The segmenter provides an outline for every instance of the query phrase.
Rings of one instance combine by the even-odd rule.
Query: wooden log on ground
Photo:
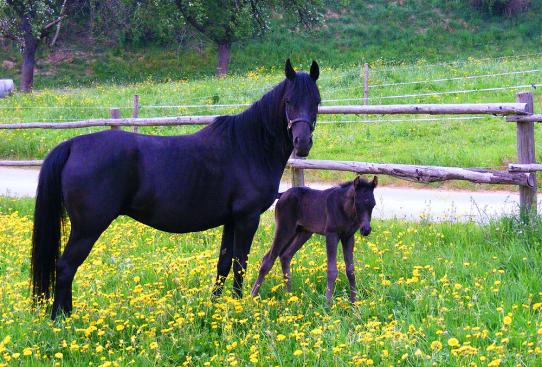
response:
[[[0,160],[0,166],[17,167],[42,166],[43,160],[30,160],[18,161],[4,160]]]
[[[512,163],[514,164],[509,164],[508,169],[509,172],[533,172],[542,171],[542,164],[524,164]]]
[[[110,119],[93,119],[69,122],[61,122],[57,123],[45,122],[24,123],[4,124],[0,124],[0,129],[29,129],[36,128],[57,129],[80,128],[111,126],[167,126],[190,125],[204,125],[212,123],[217,116],[218,115],[211,115],[207,116],[188,116],[170,117],[148,118],[140,118],[136,119],[132,118]]]
[[[428,183],[433,182],[452,180],[464,180],[476,183],[497,184],[506,184],[519,185],[527,187],[532,187],[536,184],[533,175],[529,173],[511,173],[504,171],[486,170],[466,168],[431,166],[424,166],[397,164],[371,163],[348,161],[314,160],[306,160],[290,159],[288,162],[289,167],[294,168],[346,171],[362,174],[384,174],[412,181]]]
[[[506,117],[506,121],[511,122],[542,122],[542,114],[534,114],[532,115],[511,115]]]
[[[432,114],[479,114],[502,115],[520,115],[529,114],[526,103],[488,103],[484,104],[419,104],[379,105],[356,105],[334,106],[319,106],[319,114]]]

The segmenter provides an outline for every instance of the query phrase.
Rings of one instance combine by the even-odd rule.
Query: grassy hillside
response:
[[[273,20],[272,31],[262,38],[249,40],[234,44],[231,68],[233,74],[242,74],[262,67],[268,70],[281,67],[286,57],[290,56],[298,62],[316,59],[325,67],[347,67],[365,62],[391,64],[411,63],[418,61],[436,61],[465,59],[470,56],[479,57],[519,54],[538,52],[542,46],[542,26],[538,19],[542,9],[542,2],[533,1],[530,10],[518,17],[509,19],[481,14],[466,4],[467,0],[443,1],[373,1],[349,1],[327,5],[323,24],[313,31],[293,30],[291,21],[278,16]],[[87,85],[106,82],[111,83],[141,82],[147,80],[159,81],[197,78],[214,74],[216,59],[216,49],[209,41],[192,39],[190,43],[166,47],[150,46],[145,48],[117,47],[89,44],[88,40],[81,40],[73,44],[64,44],[58,51],[42,50],[35,83],[36,88]],[[0,63],[7,59],[20,62],[20,56],[15,48],[0,49]],[[17,68],[8,70],[0,66],[0,75],[17,78]]]
[[[483,116],[384,116],[321,115],[315,134],[315,144],[310,157],[316,159],[353,160],[371,162],[405,163],[450,166],[500,168],[516,160],[515,124],[505,122],[503,118]],[[122,116],[130,116],[132,95],[140,95],[141,117],[237,113],[283,78],[280,71],[259,70],[242,76],[234,76],[221,79],[205,78],[195,81],[156,83],[150,81],[123,86],[100,85],[94,88],[47,89],[30,95],[16,95],[0,101],[0,123],[43,121],[58,122],[92,118],[108,117],[109,107],[121,107]],[[532,90],[535,95],[535,110],[540,111],[542,107],[540,88],[534,89],[529,85],[542,85],[542,55],[499,59],[471,59],[467,62],[436,64],[420,64],[390,67],[374,65],[371,71],[370,103],[441,103],[514,102],[517,90]],[[99,130],[95,128],[62,130],[0,130],[0,159],[42,159],[53,146],[70,137]],[[359,104],[363,93],[359,68],[332,69],[324,66],[319,83],[324,104]],[[144,133],[157,134],[183,134],[192,132],[201,127],[150,127],[139,130]],[[336,180],[348,176],[329,172],[310,172],[308,177]],[[536,128],[536,141],[542,141],[542,132]],[[537,149],[537,161],[542,160],[542,149]]]

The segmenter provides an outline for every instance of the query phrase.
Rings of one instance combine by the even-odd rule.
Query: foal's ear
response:
[[[361,185],[361,181],[360,176],[357,176],[353,182],[353,185],[355,189],[359,189]]]
[[[356,188],[355,184],[358,179],[357,177],[355,181],[354,179],[354,184],[348,190],[345,196],[344,209],[348,217],[353,218],[355,218],[357,214],[356,207]]]
[[[377,187],[378,183],[378,177],[376,176],[375,175],[371,183],[371,184],[373,188]]]
[[[320,71],[319,70],[319,66],[317,62],[313,60],[311,65],[310,72],[310,77],[315,81],[317,81],[319,76]]]
[[[285,76],[290,80],[294,80],[296,73],[292,66],[290,59],[289,58],[286,60],[285,69]]]

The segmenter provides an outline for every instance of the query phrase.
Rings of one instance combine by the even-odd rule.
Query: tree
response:
[[[269,20],[274,11],[280,11],[284,14],[293,15],[297,20],[298,24],[309,27],[319,21],[320,15],[318,11],[321,0],[186,0],[175,0],[176,4],[187,23],[214,42],[218,47],[218,57],[217,76],[227,75],[231,54],[231,47],[234,42],[261,34],[269,28]]]
[[[63,13],[65,8],[65,0],[0,0],[0,33],[5,37],[11,39],[19,44],[22,50],[23,58],[20,75],[20,90],[24,92],[31,92],[33,85],[34,69],[36,62],[36,53],[39,46],[46,37],[65,16]]]
[[[471,4],[477,8],[490,13],[495,14],[501,14],[505,15],[509,17],[516,15],[523,11],[527,10],[530,4],[530,0],[470,0]]]

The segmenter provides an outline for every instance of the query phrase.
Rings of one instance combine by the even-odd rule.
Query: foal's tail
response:
[[[32,285],[32,292],[35,304],[42,299],[49,299],[55,287],[56,263],[60,253],[61,231],[64,213],[61,180],[61,173],[70,153],[71,146],[70,142],[64,142],[52,150],[45,159],[40,171],[36,197],[32,243],[31,275]]]

